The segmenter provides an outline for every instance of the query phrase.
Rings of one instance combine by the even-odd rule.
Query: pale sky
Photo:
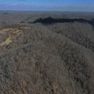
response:
[[[78,11],[76,10],[81,11],[94,11],[94,0],[0,0],[0,10],[38,10],[36,11],[41,10],[57,10],[64,11],[62,10],[69,11]]]

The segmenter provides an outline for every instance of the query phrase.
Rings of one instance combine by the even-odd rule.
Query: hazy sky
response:
[[[94,0],[0,0],[0,10],[38,10],[36,11],[41,10],[57,10],[64,11],[62,10],[69,11],[77,11],[75,10],[82,11],[94,11]]]

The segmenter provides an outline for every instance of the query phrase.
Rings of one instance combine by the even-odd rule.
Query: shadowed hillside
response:
[[[83,23],[87,23],[93,26],[94,28],[94,19],[89,20],[81,18],[76,19],[78,18],[71,19],[65,18],[67,19],[63,18],[56,18],[48,17],[46,18],[41,18],[37,19],[32,23],[40,23],[50,25],[50,24],[61,23],[72,23],[76,22]]]

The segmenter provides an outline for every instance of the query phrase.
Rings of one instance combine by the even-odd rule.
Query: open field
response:
[[[0,12],[0,94],[94,94],[94,17],[94,13],[77,13],[63,12],[65,13],[56,12],[50,13],[52,12],[43,12],[45,13],[39,12],[32,12],[34,13],[28,12]]]

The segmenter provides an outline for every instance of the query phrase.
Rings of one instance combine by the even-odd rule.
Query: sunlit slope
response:
[[[0,94],[94,94],[94,89],[93,91],[94,84],[94,80],[93,82],[94,76],[94,45],[94,28],[90,24],[77,22],[71,23],[66,22],[66,23],[59,23],[45,25],[40,23],[27,23],[42,15],[38,14],[40,15],[31,17],[30,15],[25,17],[26,19],[21,22],[17,23],[13,25],[6,25],[1,27],[0,30]],[[17,15],[15,16],[19,18]],[[47,14],[44,15],[47,16]]]

